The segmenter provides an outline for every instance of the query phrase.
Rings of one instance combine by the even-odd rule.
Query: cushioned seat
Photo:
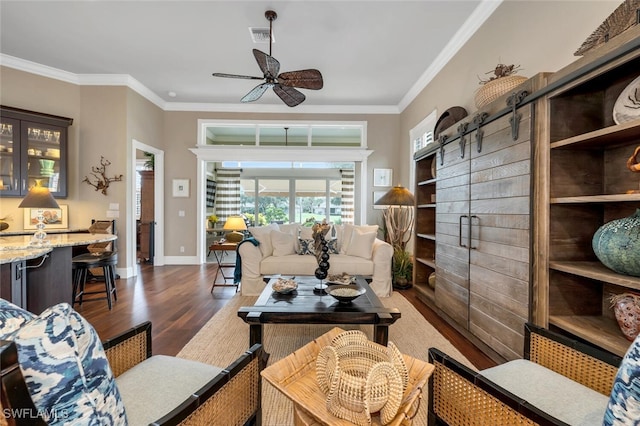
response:
[[[221,368],[198,362],[169,356],[155,355],[128,370],[116,378],[116,383],[126,410],[127,418],[130,425],[147,425],[169,413],[173,409],[188,399],[222,371]],[[170,382],[170,386],[164,386]]]

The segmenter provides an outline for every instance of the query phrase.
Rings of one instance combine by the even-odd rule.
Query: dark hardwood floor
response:
[[[212,262],[205,265],[156,266],[144,264],[138,265],[139,273],[137,277],[117,280],[117,300],[109,312],[106,300],[84,302],[80,307],[77,303],[74,308],[83,315],[96,329],[102,340],[109,338],[147,320],[152,322],[154,354],[175,355],[215,313],[223,307],[229,299],[235,295],[235,287],[218,287],[211,293],[211,280],[218,266]],[[411,289],[401,292],[422,314],[433,325],[479,369],[495,366],[495,362],[485,355],[465,338],[440,318],[429,308],[417,299],[415,291]],[[104,288],[104,282],[88,284],[86,291],[96,291]]]

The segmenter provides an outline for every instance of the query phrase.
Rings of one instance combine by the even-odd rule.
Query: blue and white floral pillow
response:
[[[94,328],[67,303],[61,303],[45,310],[42,314],[24,323],[20,328],[4,337],[16,343],[20,367],[35,406],[45,418],[49,425],[126,425],[127,421],[124,407],[102,345]]]
[[[4,339],[6,335],[20,328],[24,324],[35,317],[35,315],[6,300],[0,298],[0,339]]]
[[[640,425],[640,334],[629,348],[622,362],[615,379],[606,411],[604,417],[603,426],[626,425]]]

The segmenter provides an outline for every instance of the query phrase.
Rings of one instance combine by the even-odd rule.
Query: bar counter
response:
[[[28,235],[0,235],[0,297],[10,301],[36,314],[40,313],[48,307],[61,302],[72,304],[72,265],[73,247],[116,240],[118,236],[110,234],[72,233],[48,234],[46,245],[31,245],[32,234]]]

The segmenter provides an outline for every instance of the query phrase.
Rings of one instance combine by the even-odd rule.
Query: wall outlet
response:
[[[180,250],[181,253],[184,253],[185,252],[185,248],[184,246],[180,246],[179,250]]]

